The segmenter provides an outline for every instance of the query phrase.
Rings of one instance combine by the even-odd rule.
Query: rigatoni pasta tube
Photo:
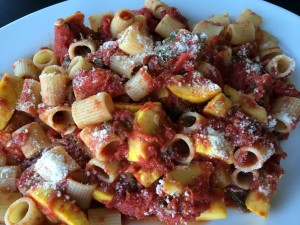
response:
[[[42,70],[46,67],[52,65],[57,65],[58,61],[53,51],[49,49],[43,49],[39,51],[34,55],[33,60],[34,65],[40,70]]]
[[[34,171],[36,171],[44,180],[49,181],[55,184],[57,184],[67,177],[68,174],[80,169],[79,165],[76,162],[66,151],[62,146],[57,146],[46,152],[39,158],[34,166]]]
[[[31,79],[25,79],[22,91],[16,107],[17,110],[22,111],[34,117],[38,116],[37,110],[38,108],[38,104],[42,102],[41,91],[41,86],[39,82],[35,80]]]
[[[134,24],[127,28],[122,36],[119,40],[119,48],[128,54],[133,55],[141,54],[143,53],[148,54],[152,50],[151,46],[153,46],[153,40],[149,37],[142,33],[142,29],[140,27],[138,23],[134,23]]]
[[[116,72],[122,76],[123,77],[128,78],[128,79],[132,77],[133,69],[140,65],[140,63],[137,63],[131,56],[115,54],[110,57],[110,66],[109,64],[110,69]]]
[[[239,23],[243,23],[248,22],[249,24],[249,22],[253,24],[255,26],[260,26],[262,23],[263,22],[262,17],[251,10],[249,9],[245,9],[241,14],[237,20],[236,22]]]
[[[182,23],[176,20],[167,14],[166,14],[160,22],[155,29],[155,33],[156,32],[164,38],[167,38],[170,34],[171,32],[180,30],[181,29],[185,28],[185,25]]]
[[[119,162],[117,161],[110,162],[100,161],[95,158],[93,158],[87,163],[86,168],[88,170],[95,174],[99,180],[109,183],[112,183],[117,177],[118,176]]]
[[[6,192],[7,191],[12,192],[17,191],[16,183],[16,179],[17,179],[21,171],[19,166],[2,166],[4,167],[0,167],[0,192],[2,191]]]
[[[12,203],[18,199],[22,197],[21,193],[17,192],[1,192],[0,195],[0,223],[4,223],[4,217],[7,210]]]
[[[260,28],[256,28],[256,40],[259,42],[273,42],[278,44],[278,39],[274,36],[266,31]]]
[[[31,78],[37,80],[38,80],[39,71],[38,70],[31,59],[19,59],[14,63],[13,67],[15,75],[21,78]]]
[[[88,209],[88,217],[90,225],[122,225],[121,216],[120,212],[119,212],[115,210],[109,209],[103,207],[103,208]]]
[[[23,137],[23,141],[21,147],[21,149],[26,158],[30,158],[36,155],[40,152],[45,149],[45,150],[49,149],[52,145],[50,141],[41,126],[37,122],[33,122],[31,123],[26,125],[22,127],[17,130],[12,134],[12,138],[17,137],[20,135],[24,136]]]
[[[45,222],[45,218],[43,214],[39,210],[37,207],[35,202],[30,198],[26,197],[22,197],[11,204],[7,210],[6,214],[5,215],[5,221],[6,225],[43,225]]]
[[[220,86],[223,82],[222,81],[222,77],[220,72],[216,67],[211,64],[204,61],[199,61],[198,60],[196,69],[205,77],[209,79],[213,82],[218,83]],[[225,53],[220,53],[222,54],[221,58],[222,56],[225,65],[225,61],[230,61],[231,63],[231,56]],[[218,51],[224,51],[221,49],[227,48],[224,46],[216,46],[215,48],[218,53],[217,53],[215,57],[218,57],[220,52]],[[228,59],[224,59],[227,57],[229,57]],[[223,50],[226,51],[228,50]]]
[[[102,13],[90,15],[88,18],[90,25],[90,27],[93,31],[98,32],[99,29],[101,25],[102,21],[105,16],[110,16],[112,19],[114,15],[112,11],[110,11],[108,12]]]
[[[58,132],[65,134],[67,134],[71,133],[75,130],[76,126],[72,116],[71,107],[66,105],[61,105],[63,106],[47,107],[43,108],[45,109],[40,110],[39,117],[42,121]]]
[[[169,6],[163,2],[159,0],[145,0],[144,5],[146,9],[147,7],[156,18],[161,19],[163,18],[163,12],[169,8]]]
[[[272,115],[277,119],[277,123],[275,129],[277,132],[282,133],[287,133],[294,129],[298,120],[300,116],[300,99],[295,97],[283,96],[275,100],[271,110]]]
[[[263,59],[271,59],[275,57],[277,55],[281,55],[282,53],[282,51],[278,44],[278,43],[271,41],[265,41],[267,42],[263,42],[259,45],[259,49],[260,57]]]
[[[137,15],[134,17],[135,21],[136,22],[140,23],[142,26],[141,30],[143,34],[148,34],[148,29],[146,17],[142,15]]]
[[[201,128],[201,126],[204,126],[206,122],[206,118],[196,112],[185,112],[187,113],[183,113],[179,118],[178,123],[180,126],[181,127],[183,127],[183,132],[187,133],[192,132],[196,130]]]
[[[68,52],[71,60],[75,58],[76,56],[80,56],[85,57],[90,53],[94,53],[97,49],[95,48],[97,47],[95,42],[87,39],[87,40],[78,41],[73,43],[69,46]]]
[[[66,97],[66,88],[68,76],[63,74],[50,73],[48,74],[44,74],[40,75],[41,91],[42,98],[44,103],[49,106],[56,106],[64,102],[64,101]]]
[[[214,15],[210,17],[209,17],[208,21],[210,21],[214,23],[218,23],[223,25],[227,25],[230,24],[230,18],[228,13],[222,13],[224,14]]]
[[[263,163],[267,160],[273,155],[275,151],[274,147],[268,146],[262,146],[257,145],[253,146],[244,146],[239,148],[234,154],[234,164],[236,168],[243,172],[249,172],[254,170],[259,169],[263,166]]]
[[[72,114],[75,122],[77,126],[81,129],[89,125],[90,125],[107,121],[112,119],[112,113],[114,109],[114,105],[111,96],[105,92],[102,92],[90,97],[82,100],[78,100],[73,103],[72,106]]]
[[[152,91],[153,84],[156,82],[148,72],[148,70],[146,66],[144,66],[131,78],[126,82],[124,86],[125,88],[126,93],[128,94],[133,101],[138,101],[147,96]]]
[[[69,76],[72,80],[74,77],[76,72],[82,69],[87,70],[91,70],[93,66],[92,65],[88,60],[81,56],[77,56],[75,57],[74,57],[68,67],[68,70]]]
[[[80,137],[82,140],[87,146],[91,151],[93,156],[99,160],[102,161],[106,160],[109,156],[113,156],[116,152],[121,141],[121,139],[118,134],[113,133],[111,128],[103,126],[104,127],[96,126],[86,126],[80,133]]]
[[[283,54],[279,55],[278,55],[271,59],[271,60],[266,66],[266,71],[272,75],[276,78],[280,78],[285,77],[290,75],[294,72],[295,66],[295,60]]]
[[[66,192],[71,198],[72,199],[76,201],[76,205],[77,205],[82,209],[88,209],[93,196],[93,193],[96,187],[96,184],[89,184],[88,181],[89,180],[87,176],[82,172],[76,172],[72,174],[67,178],[66,188]]]
[[[240,23],[238,24],[232,24],[228,25],[227,29],[227,33],[228,33],[230,39],[230,43],[233,45],[239,45],[244,44],[249,42],[253,42],[255,39],[255,28],[253,24],[251,23]]]
[[[175,159],[178,163],[185,164],[189,164],[193,159],[195,154],[195,150],[194,145],[192,138],[184,134],[176,134],[173,139],[171,145],[168,147],[172,149]]]
[[[217,57],[224,60],[223,61],[223,62],[225,66],[229,66],[232,62],[232,48],[228,46],[224,45],[218,45],[220,46],[216,46],[216,52],[217,50],[216,57]],[[218,71],[217,68],[216,71]]]
[[[209,38],[216,35],[220,35],[223,30],[224,30],[224,26],[222,25],[215,24],[209,21],[206,21],[202,20],[197,23],[192,32],[193,33],[204,33],[208,36],[206,37]]]
[[[256,170],[254,170],[247,172],[240,171],[239,169],[235,169],[231,176],[232,177],[232,181],[236,186],[245,190],[249,190],[251,182],[257,180],[259,177],[259,172]]]
[[[120,33],[126,29],[128,27],[134,22],[134,16],[130,10],[126,9],[119,9],[121,10],[117,11],[111,22],[110,29],[112,36],[116,38],[118,35]]]

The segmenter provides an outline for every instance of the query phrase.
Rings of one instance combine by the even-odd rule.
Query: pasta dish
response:
[[[295,68],[295,60],[283,52],[276,38],[262,28],[263,18],[250,9],[246,9],[233,21],[227,12],[200,20],[193,27],[181,11],[158,0],[145,0],[144,7],[137,10],[123,8],[114,13],[110,12],[88,15],[89,25],[84,24],[85,15],[79,11],[65,18],[58,19],[54,25],[55,36],[53,48],[43,47],[30,58],[17,59],[13,65],[14,74],[6,73],[0,76],[0,222],[9,225],[42,225],[46,224],[93,225],[101,224],[120,225],[126,219],[143,219],[153,217],[168,225],[185,224],[190,222],[226,219],[226,208],[236,207],[243,212],[251,212],[266,219],[271,207],[270,200],[275,193],[284,170],[279,163],[288,155],[280,144],[296,126],[300,117],[300,93],[289,79]]]

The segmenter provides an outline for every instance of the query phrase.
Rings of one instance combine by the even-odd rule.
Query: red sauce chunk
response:
[[[78,99],[83,99],[96,94],[100,92],[106,92],[112,96],[113,98],[120,95],[124,94],[125,92],[123,85],[123,80],[117,75],[112,73],[112,71],[100,68],[98,68],[88,71],[82,70],[76,73],[75,77],[73,81],[73,88],[75,95]]]

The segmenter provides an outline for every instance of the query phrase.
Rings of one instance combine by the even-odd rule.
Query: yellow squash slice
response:
[[[202,78],[197,80],[197,82],[191,82],[191,84],[184,84],[184,82],[182,82],[184,78],[179,76],[176,76],[177,84],[178,85],[174,84],[168,86],[169,90],[178,97],[193,103],[202,103],[207,101],[211,99],[219,93],[221,92],[221,90],[220,86],[207,79],[203,77]]]
[[[49,189],[47,189],[42,187],[38,187],[28,192],[30,193],[27,193],[44,209],[48,211],[52,211],[53,213],[59,220],[68,225],[89,225],[89,222],[84,212],[80,210],[81,209],[69,200],[66,200],[62,197],[58,197],[56,191]]]
[[[9,74],[5,73],[0,83],[0,130],[2,130],[7,124],[11,118],[14,112],[19,97],[22,91],[23,85],[23,80],[20,78],[16,76]]]

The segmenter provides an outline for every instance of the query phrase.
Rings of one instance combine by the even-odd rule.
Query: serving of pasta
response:
[[[143,9],[124,9],[87,15],[79,11],[55,22],[53,47],[43,47],[31,57],[18,59],[13,64],[13,73],[5,73],[0,76],[0,222],[9,225],[33,225],[56,224],[79,225],[119,225],[147,218],[155,218],[165,224],[198,224],[202,221],[225,219],[227,215],[227,208],[237,208],[244,213],[251,212],[262,218],[267,218],[271,207],[270,201],[276,190],[284,171],[280,163],[287,155],[288,149],[283,149],[280,144],[296,126],[300,117],[300,92],[289,80],[295,69],[295,60],[283,51],[277,38],[262,28],[263,18],[249,8],[244,9],[234,21],[227,12],[202,19],[192,25],[179,9],[158,0],[145,0]],[[85,15],[89,23],[84,24]]]

